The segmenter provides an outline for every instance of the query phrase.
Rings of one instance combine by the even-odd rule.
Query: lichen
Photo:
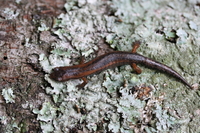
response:
[[[13,94],[13,88],[6,88],[8,89],[3,89],[2,91],[2,95],[6,101],[6,103],[13,103],[16,101],[14,100],[16,96]]]
[[[19,11],[17,10],[15,10],[15,11],[10,8],[4,8],[3,12],[6,16],[6,18],[12,20],[10,19],[14,19],[19,15]]]
[[[37,114],[37,120],[41,121],[40,123],[41,125],[41,129],[42,127],[43,132],[50,132],[54,131],[54,128],[52,124],[53,124],[53,120],[56,118],[56,114],[57,108],[56,108],[48,102],[45,102],[44,104],[43,102],[42,109],[38,110],[39,109],[35,109],[34,108],[33,113]]]
[[[102,38],[113,48],[123,51],[131,51],[133,41],[138,40],[142,40],[142,44],[137,52],[170,66],[182,74],[185,73],[184,77],[187,77],[188,82],[198,82],[198,76],[192,81],[192,74],[200,74],[200,70],[194,71],[188,69],[192,68],[196,68],[195,63],[198,67],[199,57],[194,58],[193,52],[198,54],[199,49],[193,47],[192,42],[194,42],[195,47],[199,47],[198,43],[199,37],[195,38],[196,28],[199,24],[198,18],[191,13],[191,6],[187,7],[185,2],[180,3],[175,1],[172,2],[155,0],[147,1],[118,0],[108,1],[95,1],[86,3],[80,0],[68,1],[65,5],[66,13],[59,16],[54,27],[60,29],[54,32],[62,41],[52,44],[53,49],[48,57],[44,55],[40,55],[40,62],[45,71],[49,73],[51,68],[58,66],[67,66],[79,63],[78,57],[85,56],[87,61],[95,57],[95,52],[99,50],[98,43]],[[44,132],[50,131],[59,132],[59,131],[68,132],[72,129],[81,125],[81,130],[90,132],[94,132],[99,130],[117,132],[161,132],[180,131],[185,132],[186,126],[189,121],[180,121],[190,117],[184,112],[189,105],[182,106],[182,108],[175,108],[182,105],[177,103],[184,99],[181,93],[187,95],[186,87],[171,77],[170,75],[166,76],[165,73],[160,73],[155,70],[147,69],[142,65],[143,73],[139,75],[132,73],[132,69],[128,66],[124,66],[111,70],[106,70],[97,75],[87,77],[89,81],[82,91],[75,86],[81,83],[81,79],[75,79],[60,83],[50,79],[46,73],[45,80],[50,83],[51,87],[45,88],[47,94],[52,95],[54,101],[58,107],[44,103],[42,109],[33,112],[38,114],[38,118],[41,122],[41,126]],[[152,85],[154,89],[146,100],[138,99],[137,95],[131,92],[136,87],[140,88],[143,84]],[[113,16],[102,13],[98,6],[106,5],[112,5],[111,9],[115,11]],[[44,111],[44,109],[51,112],[47,115]],[[174,38],[173,42],[169,42],[169,38]],[[193,102],[199,104],[197,100],[193,99]],[[192,108],[198,109],[191,103]],[[188,100],[192,97],[188,95]],[[178,116],[183,113],[183,117]],[[181,17],[184,13],[185,18]],[[53,114],[57,111],[58,115]],[[183,101],[185,105],[188,102]],[[196,129],[195,126],[190,128]],[[186,64],[190,61],[190,65]],[[196,97],[198,95],[193,93]],[[177,114],[172,112],[179,112]],[[189,22],[190,28],[188,26]]]

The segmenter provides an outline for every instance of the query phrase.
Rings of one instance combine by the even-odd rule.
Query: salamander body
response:
[[[56,81],[60,81],[61,82],[66,81],[70,79],[76,79],[81,78],[85,81],[84,82],[81,86],[82,88],[87,82],[85,77],[102,71],[106,69],[112,68],[118,66],[130,64],[128,65],[132,65],[133,69],[135,69],[137,73],[141,72],[139,68],[135,65],[138,64],[143,65],[149,68],[152,68],[169,74],[178,79],[190,88],[192,88],[192,87],[181,75],[171,68],[165,65],[153,60],[136,53],[135,50],[138,48],[134,48],[133,52],[124,52],[120,51],[112,52],[102,55],[86,63],[81,64],[72,66],[58,67],[57,67],[53,69],[51,75],[50,73],[50,78]]]

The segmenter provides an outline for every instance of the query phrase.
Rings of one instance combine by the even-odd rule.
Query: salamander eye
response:
[[[60,77],[57,78],[58,81],[62,81],[62,78]]]
[[[52,70],[54,71],[59,71],[59,68],[57,67]]]

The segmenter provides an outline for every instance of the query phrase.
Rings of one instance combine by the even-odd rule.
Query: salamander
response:
[[[56,81],[62,82],[65,81],[72,79],[76,79],[81,78],[83,81],[83,83],[77,86],[83,88],[87,83],[87,79],[85,77],[102,71],[106,69],[107,69],[122,65],[131,65],[134,70],[139,74],[141,73],[141,69],[135,64],[138,64],[143,65],[149,68],[157,69],[158,70],[166,73],[178,79],[187,86],[192,89],[193,87],[177,72],[171,68],[163,64],[146,57],[143,56],[137,53],[136,52],[136,51],[140,44],[139,42],[135,42],[133,48],[132,52],[115,51],[113,52],[107,53],[96,58],[88,62],[84,63],[82,62],[81,64],[72,66],[57,67],[53,68],[51,75],[50,73],[50,78]]]

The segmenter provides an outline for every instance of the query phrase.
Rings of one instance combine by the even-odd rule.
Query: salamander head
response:
[[[62,78],[65,72],[64,71],[64,70],[58,68],[60,67],[55,67],[57,68],[52,69],[52,71],[49,77],[54,80],[57,81],[63,81],[63,78]]]
[[[68,66],[70,67],[57,67],[53,69],[51,75],[50,73],[50,78],[56,81],[57,81],[61,82],[66,81],[70,79],[76,78],[77,70],[77,68],[75,68]]]

